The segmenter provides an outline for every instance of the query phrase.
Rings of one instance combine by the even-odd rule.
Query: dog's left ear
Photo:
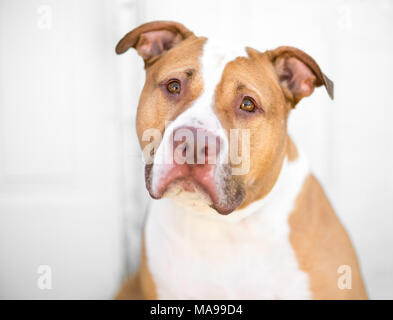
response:
[[[155,21],[153,22],[146,23],[127,33],[119,42],[116,47],[116,54],[122,54],[132,47],[136,49],[138,53],[144,60],[146,66],[151,64],[166,52],[188,37],[194,34],[181,24],[176,22],[168,21]]]
[[[285,95],[292,102],[294,107],[303,97],[311,95],[315,87],[318,87],[324,85],[331,99],[334,97],[334,86],[332,81],[323,73],[314,59],[304,52],[296,48],[285,46],[283,46],[273,50],[266,52],[274,66]]]

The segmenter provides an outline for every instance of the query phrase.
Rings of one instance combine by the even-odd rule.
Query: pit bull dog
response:
[[[263,52],[248,47],[238,51],[224,49],[203,37],[199,37],[178,22],[158,21],[144,24],[125,35],[116,46],[116,53],[121,54],[133,47],[143,59],[146,72],[146,81],[140,98],[136,123],[137,134],[146,159],[146,187],[153,199],[144,229],[141,264],[138,272],[125,282],[117,295],[118,299],[363,299],[367,298],[356,256],[350,240],[317,180],[310,172],[306,158],[287,133],[287,118],[301,99],[312,94],[315,87],[324,86],[329,96],[333,99],[333,84],[309,55],[296,48],[284,46]],[[346,272],[344,281],[340,281],[342,269]],[[156,133],[161,136],[152,143]]]

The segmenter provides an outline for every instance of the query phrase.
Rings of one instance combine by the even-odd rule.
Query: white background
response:
[[[390,0],[368,1],[258,1],[244,0],[240,1],[116,0],[53,1],[35,0],[24,1],[0,0],[0,298],[111,298],[124,275],[138,267],[140,231],[148,198],[144,187],[143,169],[134,126],[138,96],[144,81],[143,63],[133,50],[119,57],[114,54],[115,44],[125,33],[142,23],[156,19],[180,21],[196,33],[238,46],[245,44],[262,51],[282,45],[292,45],[304,50],[316,59],[322,69],[335,83],[335,101],[330,101],[325,91],[320,89],[299,104],[290,117],[290,129],[297,142],[307,153],[314,172],[323,185],[337,213],[349,232],[358,253],[367,288],[371,298],[393,298],[393,138],[391,90],[393,37],[393,4]],[[49,265],[52,270],[52,290],[40,290],[37,286],[39,265]]]

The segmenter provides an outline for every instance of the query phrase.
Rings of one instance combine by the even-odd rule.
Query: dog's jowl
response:
[[[141,265],[138,272],[123,285],[118,295],[121,299],[341,299],[358,299],[367,298],[355,253],[345,230],[336,216],[320,185],[310,171],[306,158],[287,133],[287,117],[304,97],[311,95],[316,87],[324,87],[328,95],[333,99],[333,84],[322,71],[314,59],[299,49],[284,46],[263,52],[252,48],[224,48],[206,38],[197,36],[179,23],[158,21],[142,25],[125,35],[117,45],[116,52],[120,54],[133,47],[143,59],[146,71],[146,82],[140,97],[136,125],[138,137],[146,160],[146,188],[153,199],[144,229]],[[338,270],[343,265],[351,267],[351,288],[340,286]]]

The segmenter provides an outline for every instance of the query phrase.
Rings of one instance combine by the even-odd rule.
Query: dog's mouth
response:
[[[175,197],[179,195],[182,191],[198,194],[200,200],[214,209],[219,213],[225,215],[229,214],[235,210],[241,203],[244,199],[245,194],[243,186],[231,176],[229,166],[218,166],[214,164],[209,164],[201,166],[175,165],[164,165],[148,164],[145,168],[145,176],[146,186],[152,198],[157,199],[168,196]]]

